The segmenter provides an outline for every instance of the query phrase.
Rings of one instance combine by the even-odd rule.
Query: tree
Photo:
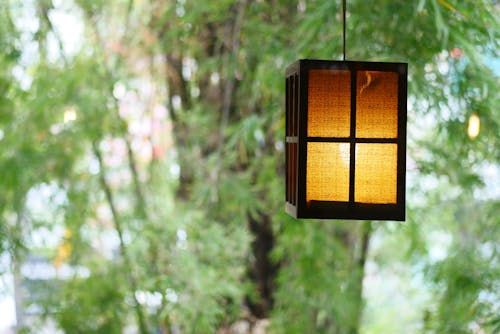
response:
[[[2,47],[0,77],[0,143],[8,149],[0,151],[0,208],[2,249],[11,251],[14,270],[32,253],[43,253],[60,267],[65,264],[74,269],[70,278],[54,277],[56,284],[42,287],[55,293],[30,302],[44,306],[44,314],[66,332],[121,332],[130,325],[142,332],[187,332],[202,333],[226,330],[243,318],[252,326],[259,319],[270,319],[272,332],[370,333],[370,321],[363,317],[363,283],[367,261],[426,267],[426,281],[435,295],[422,312],[421,329],[433,332],[464,332],[480,328],[493,331],[498,327],[498,235],[498,200],[481,194],[481,188],[489,189],[481,168],[491,166],[498,172],[498,76],[486,65],[484,56],[498,56],[498,5],[486,0],[468,4],[458,1],[348,1],[347,59],[409,61],[409,152],[410,156],[408,222],[389,229],[387,223],[363,222],[297,221],[283,214],[284,67],[298,58],[340,59],[341,51],[341,3],[325,1],[121,1],[77,0],[66,4],[40,0],[25,4],[15,0],[0,9],[0,43]],[[432,243],[426,233],[444,230],[453,239],[445,259],[433,261],[428,249]],[[82,26],[81,47],[70,52],[66,28],[58,19],[63,13]],[[481,117],[481,135],[473,141],[466,136],[466,122],[473,111]],[[57,237],[55,246],[38,245],[29,239],[43,229],[51,229]],[[37,213],[30,198],[44,192],[52,196],[43,214]],[[38,23],[35,28],[23,25],[23,17],[32,12]],[[389,248],[369,246],[374,237],[387,241]],[[402,256],[394,256],[401,244],[406,245]],[[429,180],[436,187],[426,188],[423,180]],[[88,269],[87,277],[76,269],[81,267]],[[30,55],[30,42],[37,49]]]

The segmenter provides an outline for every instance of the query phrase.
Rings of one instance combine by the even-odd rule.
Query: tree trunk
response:
[[[254,239],[251,244],[252,256],[248,265],[248,272],[250,280],[255,284],[257,295],[257,299],[252,299],[247,297],[247,305],[253,316],[257,318],[267,318],[273,307],[274,299],[275,282],[278,271],[278,265],[272,261],[270,256],[276,241],[272,229],[270,215],[260,214],[257,220],[248,216],[249,230],[253,233]]]
[[[372,230],[371,222],[360,222],[361,226],[361,234],[359,238],[360,246],[360,251],[358,256],[354,263],[353,269],[353,283],[352,287],[353,291],[353,300],[354,306],[353,322],[349,331],[350,334],[355,334],[359,333],[362,317],[364,305],[363,298],[363,281],[365,274],[365,266],[368,254],[369,244],[371,238]]]

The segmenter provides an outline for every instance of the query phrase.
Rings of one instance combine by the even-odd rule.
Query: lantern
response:
[[[286,69],[286,212],[297,218],[319,218],[405,220],[406,116],[407,80],[407,64],[403,63],[309,60],[299,60]]]

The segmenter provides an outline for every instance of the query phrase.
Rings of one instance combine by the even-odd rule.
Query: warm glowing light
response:
[[[77,118],[76,110],[73,108],[68,108],[64,113],[64,123],[68,123],[72,121],[75,121]]]
[[[348,166],[350,163],[350,144],[346,143],[340,143],[339,146],[339,151],[341,159],[345,166]]]
[[[349,160],[349,151],[342,148],[350,144],[340,143],[310,142],[307,147],[308,153],[306,183],[307,181],[306,201],[316,200],[317,201],[340,201],[347,202],[349,199],[349,164],[344,162]]]
[[[479,116],[475,113],[473,113],[470,117],[468,123],[468,135],[471,139],[475,139],[479,134],[480,130],[480,120]]]
[[[349,71],[315,70],[311,70],[309,74],[308,97],[308,135],[315,137],[349,137],[350,133],[350,128],[351,84]]]
[[[356,117],[356,136],[368,138],[398,138],[398,73],[394,72],[368,71],[357,71]]]
[[[375,143],[361,143],[356,145],[355,176],[355,202],[375,204],[397,204],[397,144]]]

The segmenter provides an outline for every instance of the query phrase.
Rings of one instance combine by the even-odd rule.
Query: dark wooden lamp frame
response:
[[[346,61],[311,60],[303,59],[295,62],[286,69],[286,212],[295,218],[346,219],[377,220],[405,220],[405,188],[406,166],[406,134],[407,112],[407,63],[393,63]],[[351,97],[350,136],[346,138],[333,137],[329,138],[307,136],[308,120],[308,84],[309,70],[347,70],[351,72]],[[382,138],[355,138],[356,118],[356,89],[357,71],[371,71],[394,72],[398,73],[398,133],[397,138],[386,139]],[[355,143],[397,143],[397,199],[396,204],[370,204],[358,203],[354,201],[355,183]],[[307,142],[327,142],[350,143],[349,196],[349,202],[321,201],[313,201],[306,203]]]

